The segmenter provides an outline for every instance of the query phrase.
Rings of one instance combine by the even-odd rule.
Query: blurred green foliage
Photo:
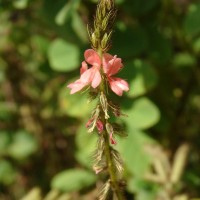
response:
[[[90,47],[87,35],[86,24],[92,24],[96,4],[96,0],[0,0],[0,166],[0,199],[4,200],[21,199],[24,195],[26,200],[42,200],[42,194],[40,190],[49,194],[44,199],[94,199],[97,194],[94,184],[101,185],[101,181],[94,174],[92,170],[92,154],[95,148],[97,138],[95,134],[88,134],[84,126],[88,119],[93,107],[93,102],[88,104],[86,94],[80,94],[70,95],[66,85],[77,78],[83,57],[84,50]],[[185,168],[181,177],[173,186],[173,195],[177,194],[176,199],[192,199],[200,196],[200,153],[200,25],[200,1],[190,0],[116,0],[118,13],[114,29],[111,53],[122,57],[125,68],[119,74],[130,83],[130,92],[120,98],[113,95],[114,101],[120,103],[123,113],[129,117],[122,117],[119,121],[123,124],[128,137],[121,139],[117,138],[117,147],[123,156],[125,167],[125,180],[127,184],[126,194],[128,199],[145,200],[156,200],[166,192],[165,185],[171,181],[166,179],[163,183],[145,179],[145,175],[152,170],[155,158],[159,161],[160,157],[154,156],[149,152],[153,151],[148,145],[155,147],[157,154],[166,159],[172,160],[179,146],[186,143],[190,146],[190,151],[185,162]],[[162,154],[160,149],[164,149]]]

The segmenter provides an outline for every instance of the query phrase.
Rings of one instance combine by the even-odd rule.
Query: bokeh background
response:
[[[78,77],[84,51],[90,47],[87,34],[86,24],[92,24],[97,1],[92,0],[0,0],[0,200],[66,200],[70,199],[77,200],[96,199],[97,193],[96,186],[101,186],[103,175],[97,178],[92,169],[92,153],[95,148],[97,138],[96,134],[89,134],[85,128],[86,123],[92,110],[92,103],[87,104],[87,93],[70,95],[66,85]],[[123,124],[128,137],[124,138],[117,138],[116,148],[120,151],[124,161],[125,167],[126,195],[127,199],[145,200],[198,200],[200,196],[200,1],[184,0],[116,0],[118,12],[114,29],[111,53],[123,58],[124,68],[119,74],[130,83],[130,91],[120,98],[113,96],[113,100],[121,105],[122,110],[128,117],[123,116],[119,121]]]

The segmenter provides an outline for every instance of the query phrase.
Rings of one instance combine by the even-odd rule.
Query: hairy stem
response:
[[[117,176],[115,166],[113,162],[111,151],[112,151],[112,147],[110,147],[109,136],[109,134],[105,131],[103,134],[104,139],[105,143],[105,154],[108,170],[109,174],[112,187],[118,199],[119,200],[124,200],[124,198],[121,190],[120,190]]]
[[[109,175],[111,183],[111,184],[113,191],[119,200],[124,200],[124,197],[122,192],[119,186],[119,181],[115,165],[113,161],[112,151],[112,147],[110,145],[110,141],[109,134],[107,130],[106,129],[103,133],[103,136],[105,144],[104,154],[106,159],[108,170]],[[106,92],[105,81],[102,81],[101,85],[100,86],[100,91],[103,92],[106,96]],[[99,48],[98,52],[101,58],[102,58],[103,53],[101,49],[102,48]],[[105,116],[102,117],[105,126],[106,122],[107,124],[107,120]],[[100,109],[102,109],[102,113],[104,113],[103,108]]]

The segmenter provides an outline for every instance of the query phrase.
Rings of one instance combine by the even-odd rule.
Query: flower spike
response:
[[[120,185],[123,174],[123,162],[118,152],[112,147],[117,144],[114,136],[121,131],[116,129],[116,123],[111,123],[111,120],[116,117],[120,117],[122,114],[119,107],[114,104],[109,98],[109,94],[107,90],[107,86],[108,84],[112,92],[119,96],[122,96],[124,91],[126,92],[130,89],[128,83],[115,75],[123,68],[122,59],[112,55],[107,52],[110,47],[113,23],[115,18],[116,10],[114,7],[114,0],[99,0],[93,25],[93,27],[87,27],[92,48],[88,49],[84,52],[84,60],[81,65],[80,72],[80,78],[74,82],[69,84],[67,87],[71,90],[70,93],[73,94],[82,90],[86,87],[88,87],[90,96],[91,96],[90,100],[97,99],[97,104],[94,110],[93,110],[90,118],[86,124],[86,127],[90,133],[96,130],[98,134],[98,142],[94,157],[95,159],[93,167],[96,174],[102,173],[104,172],[108,174],[108,180],[101,192],[98,200],[103,200],[108,199],[111,192],[113,192],[113,196],[120,200],[125,200]]]

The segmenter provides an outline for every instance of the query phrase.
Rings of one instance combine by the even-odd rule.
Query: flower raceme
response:
[[[72,83],[67,86],[67,87],[71,89],[71,94],[73,94],[81,90],[86,86],[92,85],[90,86],[93,88],[97,88],[100,84],[102,80],[102,77],[101,72],[102,70],[106,77],[110,87],[113,92],[122,97],[123,91],[127,91],[129,90],[129,86],[127,82],[126,81],[122,79],[117,77],[113,77],[113,75],[117,74],[123,66],[121,62],[121,59],[116,56],[113,56],[107,53],[103,54],[102,59],[100,57],[97,53],[97,52],[92,49],[89,49],[84,52],[85,61],[82,62],[82,65],[80,71],[80,79],[79,79]],[[91,66],[89,69],[89,65]]]

